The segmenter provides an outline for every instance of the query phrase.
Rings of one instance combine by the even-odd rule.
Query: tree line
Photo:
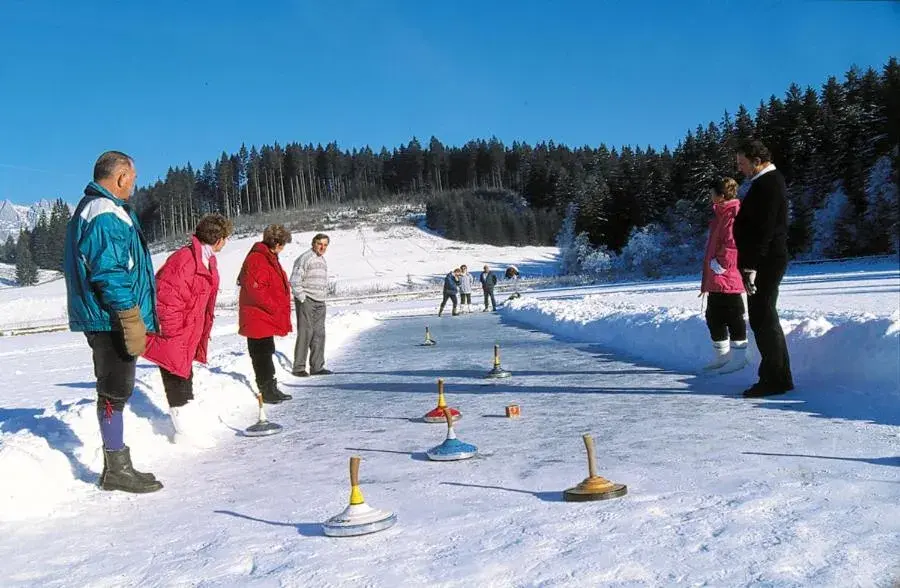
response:
[[[819,90],[791,83],[782,97],[773,95],[759,103],[753,114],[743,105],[716,120],[689,130],[674,149],[630,146],[569,147],[552,141],[506,145],[496,138],[472,140],[461,146],[447,146],[434,136],[424,145],[416,138],[396,148],[340,150],[336,143],[244,146],[196,169],[189,165],[171,168],[165,178],[138,190],[135,199],[150,239],[188,232],[203,213],[215,210],[232,216],[353,201],[365,201],[401,193],[420,203],[432,195],[457,190],[509,190],[520,195],[531,210],[552,210],[561,218],[570,202],[577,205],[576,231],[586,233],[591,243],[619,253],[635,230],[651,224],[681,223],[684,216],[706,214],[707,183],[717,176],[737,174],[732,149],[737,140],[755,136],[767,144],[789,184],[792,209],[790,247],[795,256],[813,249],[815,214],[826,206],[836,209],[835,242],[828,254],[841,256],[880,252],[891,248],[891,227],[896,225],[896,203],[885,204],[877,238],[856,239],[866,229],[858,219],[871,217],[868,176],[880,156],[889,160],[881,172],[896,184],[900,138],[900,67],[893,57],[880,70],[851,68],[841,81],[831,76]],[[435,205],[429,222],[436,226],[453,226],[454,205]],[[838,190],[845,202],[835,204],[827,200]]]
[[[0,248],[0,261],[16,265],[16,281],[21,286],[32,285],[38,282],[38,270],[42,269],[62,271],[63,267],[66,228],[71,215],[70,207],[60,198],[53,203],[49,217],[43,209],[34,228],[21,230],[17,240],[10,234]]]
[[[551,208],[536,209],[529,207],[522,197],[511,191],[482,189],[478,190],[459,190],[443,192],[428,199],[426,206],[426,225],[449,239],[473,243],[484,243],[498,246],[553,245],[562,220],[558,212]]]

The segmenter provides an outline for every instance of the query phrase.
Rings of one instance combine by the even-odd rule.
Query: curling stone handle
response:
[[[452,427],[452,421],[453,421],[451,409],[450,408],[445,406],[442,410],[447,422],[448,428]]]
[[[500,365],[500,361],[499,344],[495,344],[494,347],[494,365],[496,366]]]
[[[443,395],[444,391],[444,381],[441,377],[437,380],[438,392],[439,395]]]
[[[350,457],[350,478],[351,486],[355,487],[359,485],[359,466],[361,458],[357,456]]]
[[[584,434],[583,437],[584,442],[587,452],[589,475],[592,478],[596,477],[595,450],[594,442],[590,434]]]

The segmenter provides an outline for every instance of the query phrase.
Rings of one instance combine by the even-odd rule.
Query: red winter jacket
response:
[[[701,292],[730,293],[738,294],[744,292],[743,282],[737,266],[737,250],[733,234],[734,221],[740,207],[740,201],[735,199],[714,204],[714,216],[710,223],[710,230],[704,259],[701,288]],[[725,270],[724,274],[718,275],[714,273],[710,267],[710,262],[714,257]]]
[[[256,242],[245,259],[238,278],[240,288],[239,301],[239,334],[248,338],[258,339],[274,336],[284,336],[292,331],[290,316],[290,287],[288,278],[277,257],[263,242]]]
[[[144,357],[176,375],[185,378],[191,374],[192,362],[206,363],[208,343],[214,318],[214,310],[219,284],[219,278],[215,256],[209,258],[209,269],[204,265],[202,259],[202,245],[196,237],[192,237],[192,242],[172,253],[156,274],[157,290],[157,309],[161,331],[157,334],[148,334],[147,346]]]

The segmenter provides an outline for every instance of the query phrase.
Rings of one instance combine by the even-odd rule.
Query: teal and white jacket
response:
[[[116,316],[117,312],[138,306],[148,332],[158,332],[155,277],[151,257],[137,217],[129,205],[92,181],[85,189],[84,194],[67,226],[64,260],[64,269],[67,292],[69,327],[71,331],[108,331],[120,329]]]

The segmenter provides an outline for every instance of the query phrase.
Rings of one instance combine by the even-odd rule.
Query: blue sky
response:
[[[135,156],[142,186],[165,174],[168,166],[203,163],[247,144],[338,141],[340,147],[398,145],[417,135],[424,143],[433,134],[449,145],[494,135],[506,142],[550,139],[572,145],[674,145],[688,129],[717,119],[743,102],[752,109],[771,94],[781,95],[791,81],[819,88],[829,75],[841,76],[852,64],[880,68],[891,55],[900,56],[900,2],[831,0],[738,2],[713,0],[692,2],[534,1],[307,1],[157,0],[137,3],[108,0],[2,0],[0,7],[0,198],[20,203],[58,197],[77,202],[99,152],[117,148]]]

